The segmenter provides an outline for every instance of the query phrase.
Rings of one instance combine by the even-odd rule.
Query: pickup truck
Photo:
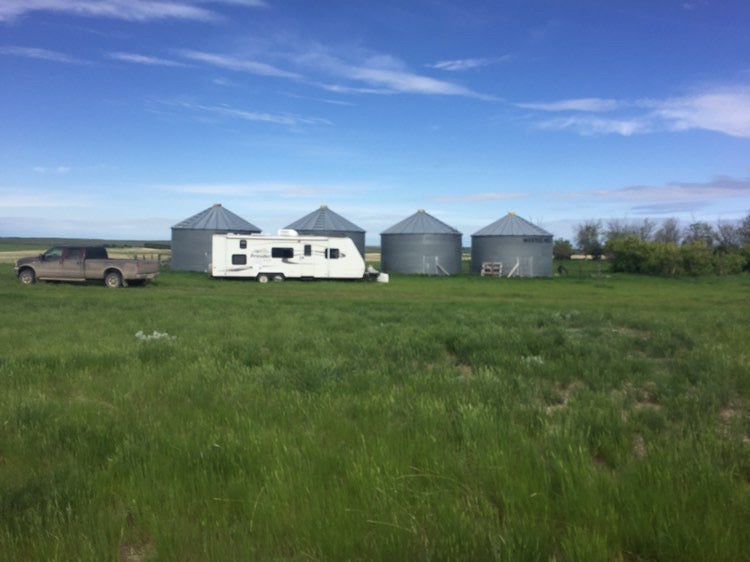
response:
[[[135,259],[109,259],[106,248],[100,247],[56,246],[37,256],[21,258],[16,261],[15,270],[20,283],[31,285],[37,280],[73,281],[103,280],[107,287],[116,288],[130,284],[142,284],[158,275],[160,264],[156,261],[143,261]]]

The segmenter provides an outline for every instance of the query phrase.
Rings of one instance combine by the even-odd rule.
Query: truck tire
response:
[[[120,273],[116,271],[111,271],[106,274],[104,281],[105,285],[109,288],[118,288],[122,286],[122,277]]]
[[[24,268],[19,272],[18,277],[19,281],[23,284],[28,285],[34,284],[36,280],[35,274],[33,269],[29,268]]]
[[[276,282],[282,282],[286,279],[285,278],[282,274],[274,274],[272,278],[273,281]]]
[[[269,277],[267,274],[263,273],[262,273],[257,276],[257,281],[260,283],[264,284],[268,282],[269,281]]]

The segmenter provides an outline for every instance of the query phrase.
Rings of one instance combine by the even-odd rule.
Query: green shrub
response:
[[[711,273],[714,265],[713,254],[710,247],[704,241],[695,241],[681,246],[682,263],[685,273],[692,275],[699,275]]]

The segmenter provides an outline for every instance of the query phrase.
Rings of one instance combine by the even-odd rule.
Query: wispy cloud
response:
[[[683,201],[679,202],[657,203],[643,205],[638,205],[630,207],[630,211],[637,214],[646,215],[670,215],[693,212],[699,209],[704,208],[710,205],[710,201]]]
[[[112,52],[107,55],[113,59],[125,62],[153,66],[182,67],[188,66],[184,63],[153,56],[124,52]]]
[[[178,53],[182,56],[190,60],[207,64],[221,68],[241,72],[246,72],[258,75],[294,79],[302,79],[301,75],[275,67],[266,63],[228,55],[211,53],[193,50],[179,50]]]
[[[319,45],[313,45],[293,58],[296,63],[312,71],[324,74],[350,83],[332,84],[328,81],[321,81],[318,85],[329,91],[341,93],[392,94],[405,93],[427,95],[462,96],[489,100],[495,98],[474,91],[462,85],[453,82],[437,79],[410,71],[402,61],[390,55],[354,49],[344,54],[336,54],[329,48]]]
[[[347,58],[336,56],[327,48],[316,44],[295,53],[273,53],[274,57],[286,59],[297,71],[288,70],[250,57],[193,50],[177,50],[177,54],[186,59],[224,69],[266,76],[284,78],[302,82],[318,87],[330,92],[346,94],[390,94],[405,93],[431,95],[463,96],[484,99],[495,99],[490,96],[477,93],[462,85],[411,72],[401,61],[388,55],[356,52],[348,54]],[[331,78],[345,82],[333,84]]]
[[[474,193],[458,195],[451,195],[434,197],[436,201],[445,202],[479,202],[518,199],[528,197],[531,193],[523,192],[482,192],[478,193]]]
[[[637,202],[679,202],[709,200],[724,198],[750,197],[750,178],[736,178],[719,175],[706,182],[672,182],[662,185],[635,185],[612,189],[596,189],[565,193],[560,195],[565,198],[593,198]]]
[[[190,194],[219,196],[242,197],[260,194],[269,194],[287,198],[306,198],[318,196],[324,193],[329,193],[337,189],[329,186],[321,186],[301,184],[273,183],[212,183],[208,184],[190,184],[158,185],[159,188],[167,191]]]
[[[261,7],[266,5],[263,0],[3,0],[0,4],[0,21],[9,21],[22,16],[36,12],[55,12],[88,17],[97,17],[142,22],[171,19],[201,21],[210,21],[220,19],[219,14],[198,4],[225,4],[249,7]]]
[[[0,208],[7,209],[47,209],[70,208],[87,208],[94,206],[94,200],[90,197],[73,194],[69,194],[61,198],[59,193],[35,188],[24,187],[23,189],[19,188],[0,188]]]
[[[487,58],[470,58],[450,60],[442,60],[425,66],[436,69],[455,72],[458,71],[464,71],[483,67],[498,63],[507,61],[513,58],[509,55],[505,55],[501,57]]]
[[[37,166],[33,168],[34,172],[41,174],[66,174],[70,172],[72,168],[68,166],[44,167],[46,166]]]
[[[595,112],[610,111],[616,109],[621,106],[621,102],[612,99],[592,98],[578,98],[576,99],[570,99],[551,102],[528,102],[515,104],[519,107],[530,109],[555,112],[560,111],[572,111]]]
[[[662,99],[619,100],[596,98],[569,99],[550,102],[530,102],[516,103],[518,107],[547,112],[567,112],[571,115],[552,119],[540,119],[536,124],[540,129],[571,130],[583,135],[618,134],[624,136],[647,133],[683,131],[701,129],[744,138],[750,138],[750,86],[736,86],[708,90],[685,96]],[[590,113],[611,113],[606,117],[590,115]]]
[[[405,71],[365,67],[349,66],[344,69],[345,76],[350,79],[384,87],[392,92],[405,93],[477,97],[484,97],[461,85]]]
[[[64,53],[40,48],[25,47],[17,46],[0,46],[0,55],[14,56],[28,58],[36,59],[69,64],[88,64],[87,61],[82,60]]]
[[[584,136],[592,136],[606,134],[618,134],[624,136],[630,136],[636,134],[649,132],[651,130],[649,122],[641,119],[620,119],[596,117],[584,115],[571,116],[540,121],[536,124],[538,128],[550,130],[572,130]]]
[[[284,113],[273,113],[250,111],[231,107],[224,105],[212,105],[210,106],[198,104],[181,103],[182,107],[189,109],[211,113],[216,115],[248,121],[269,123],[293,127],[304,125],[332,125],[330,121],[321,118]]]

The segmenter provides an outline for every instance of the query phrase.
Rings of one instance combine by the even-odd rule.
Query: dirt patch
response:
[[[584,387],[584,384],[580,381],[577,380],[563,388],[560,384],[556,384],[554,387],[555,392],[559,395],[560,399],[558,403],[549,405],[544,409],[548,415],[566,408],[573,394],[580,389]]]
[[[458,370],[460,374],[466,381],[470,381],[473,376],[473,368],[469,365],[465,363],[460,362],[457,357],[454,353],[448,352],[448,362]]]
[[[120,546],[118,554],[118,558],[119,562],[145,562],[157,559],[156,558],[156,547],[149,541],[139,543],[125,543]]]
[[[644,459],[647,455],[647,449],[646,445],[645,440],[641,434],[636,434],[633,440],[633,444],[632,449],[634,456],[639,459]]]

